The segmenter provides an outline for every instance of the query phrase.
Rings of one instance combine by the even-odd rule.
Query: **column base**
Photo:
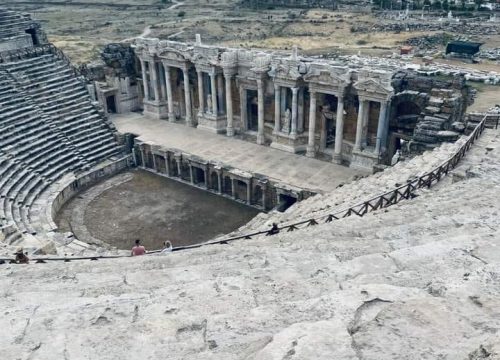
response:
[[[271,147],[277,149],[293,153],[297,153],[307,151],[308,138],[305,134],[297,135],[288,134],[282,133],[276,133],[271,144]]]
[[[333,163],[338,164],[342,164],[342,155],[337,153],[334,153],[332,160]]]
[[[168,113],[167,107],[165,103],[151,102],[144,102],[143,105],[144,109],[143,113],[147,116],[156,119],[165,119],[168,117]]]
[[[235,136],[234,135],[234,128],[232,127],[227,127],[226,131],[226,135],[229,137]]]
[[[265,138],[263,134],[257,134],[257,139],[256,143],[259,145],[264,145],[265,143]]]
[[[314,158],[316,154],[315,153],[314,147],[309,147],[309,145],[306,149],[306,157]]]
[[[227,122],[225,115],[219,115],[215,116],[210,113],[198,113],[198,128],[204,130],[214,133],[220,134],[226,132]]]
[[[168,113],[168,121],[170,122],[174,122],[176,121],[176,117],[174,113],[172,112],[173,113]]]
[[[366,152],[359,151],[353,150],[352,155],[351,162],[349,167],[355,169],[365,171],[370,173],[374,173],[374,166],[378,164],[378,157],[371,152],[366,151]]]

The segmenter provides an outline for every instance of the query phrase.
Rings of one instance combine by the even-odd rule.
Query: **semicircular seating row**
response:
[[[30,25],[31,20],[29,15],[5,9],[0,9],[0,39],[11,38],[20,35],[26,35],[25,31]]]
[[[95,165],[122,153],[122,148],[117,144],[113,128],[92,102],[85,85],[76,76],[71,65],[51,52],[43,55],[0,64],[0,225],[7,244],[15,244],[27,234],[35,235],[44,229],[39,221],[40,213],[46,210],[33,205],[45,190],[67,174],[74,174],[91,169]]]

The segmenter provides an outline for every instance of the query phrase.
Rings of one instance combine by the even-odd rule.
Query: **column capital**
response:
[[[292,87],[291,89],[294,95],[298,93],[299,89],[299,87]]]
[[[279,84],[275,83],[274,82],[274,87],[275,91],[278,91],[279,90],[281,86]]]
[[[229,78],[230,79],[237,73],[237,69],[236,69],[232,67],[223,67],[223,74],[225,78]]]

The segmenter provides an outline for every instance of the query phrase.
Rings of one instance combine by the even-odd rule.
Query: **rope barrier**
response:
[[[370,212],[396,204],[401,201],[411,199],[418,196],[413,192],[424,187],[430,188],[434,184],[440,181],[443,174],[447,175],[450,170],[454,168],[483,132],[488,118],[488,114],[486,114],[479,124],[476,126],[463,145],[456,151],[454,155],[432,170],[419,177],[391,190],[359,203],[329,214],[310,218],[268,230],[258,231],[237,236],[190,245],[185,245],[171,248],[172,252],[190,250],[210,245],[220,245],[235,241],[246,239],[261,235],[273,236],[283,230],[289,232],[297,230],[304,225],[307,227],[317,225],[321,222],[328,223],[350,216],[354,214],[361,217]],[[60,261],[67,262],[81,260],[91,260],[124,258],[133,257],[130,255],[105,255],[101,256],[65,257],[38,257],[30,259],[38,263],[44,263],[48,261]],[[15,262],[14,258],[0,258],[0,264],[8,262]],[[146,256],[160,253],[164,250],[155,250],[145,253]]]

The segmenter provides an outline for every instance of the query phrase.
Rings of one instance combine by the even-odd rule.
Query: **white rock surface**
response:
[[[0,306],[4,313],[0,320],[1,359],[177,359],[216,360],[374,359],[500,359],[499,337],[500,323],[500,140],[498,133],[490,130],[485,133],[461,166],[463,176],[448,179],[433,189],[421,192],[418,198],[360,218],[353,217],[292,232],[160,256],[79,262],[0,266]]]

